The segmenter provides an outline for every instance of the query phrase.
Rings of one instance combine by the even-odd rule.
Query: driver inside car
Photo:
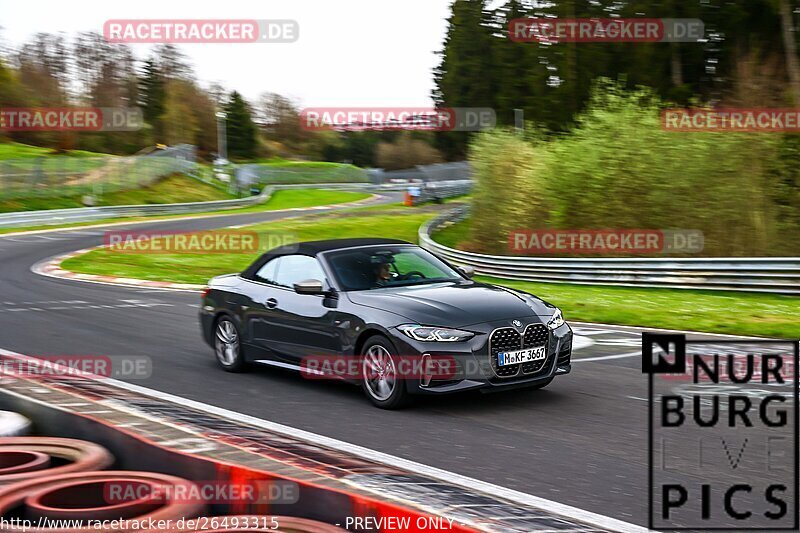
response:
[[[376,286],[381,287],[386,285],[393,279],[391,268],[391,262],[381,262],[375,265],[374,264],[375,284]]]

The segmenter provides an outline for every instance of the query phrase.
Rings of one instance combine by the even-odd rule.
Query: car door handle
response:
[[[270,298],[266,300],[266,306],[271,309],[276,308],[278,304],[278,301],[274,298]]]

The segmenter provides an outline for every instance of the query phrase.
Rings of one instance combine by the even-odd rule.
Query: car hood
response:
[[[534,316],[551,316],[555,310],[554,306],[527,293],[477,282],[449,283],[387,288],[351,292],[347,295],[353,303],[384,310],[400,315],[412,322],[427,325],[454,327],[463,327],[479,323],[507,319]]]

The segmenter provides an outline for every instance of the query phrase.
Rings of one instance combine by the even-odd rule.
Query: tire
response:
[[[235,373],[247,371],[247,365],[244,359],[239,329],[233,321],[228,316],[222,316],[215,323],[213,336],[214,350],[217,362],[225,371]]]
[[[50,478],[54,476],[102,470],[114,464],[114,457],[104,448],[96,444],[84,441],[71,439],[42,437],[10,437],[0,439],[0,456],[21,451],[43,454],[50,458],[48,468],[36,469],[0,475],[0,487],[5,487],[14,483],[23,482],[42,477]]]
[[[377,407],[384,409],[397,409],[409,404],[410,396],[403,380],[397,376],[396,363],[397,350],[387,338],[379,335],[375,335],[367,339],[361,351],[361,383],[362,389],[369,400]]]
[[[125,471],[96,471],[75,473],[32,479],[7,486],[0,493],[0,516],[6,516],[10,510],[17,509],[36,523],[48,518],[52,521],[64,520],[73,523],[81,520],[113,522],[121,516],[133,523],[164,523],[168,520],[173,524],[184,517],[194,517],[206,512],[206,506],[195,497],[189,498],[178,496],[203,492],[191,481],[168,475],[147,472]],[[150,486],[163,487],[162,498],[155,498],[148,501],[108,502],[106,492],[108,485],[122,486]],[[24,533],[28,531],[85,531],[89,529],[100,530],[90,527],[32,527],[19,523],[10,523],[1,530],[10,533]],[[103,530],[133,530],[133,527],[107,526]],[[122,489],[121,493],[125,500],[126,490]]]

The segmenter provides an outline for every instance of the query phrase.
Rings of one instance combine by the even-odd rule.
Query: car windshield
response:
[[[450,281],[460,281],[464,279],[458,272],[425,250],[412,246],[374,247],[355,249],[329,253],[326,257],[336,277],[343,289],[349,291],[368,290],[389,287],[405,286]]]

